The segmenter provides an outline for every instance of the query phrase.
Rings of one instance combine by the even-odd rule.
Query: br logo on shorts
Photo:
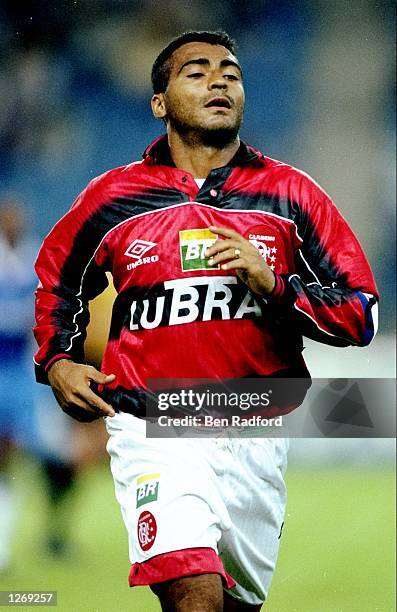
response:
[[[159,482],[160,473],[155,473],[153,474],[147,474],[142,476],[138,478],[136,482],[137,486],[136,495],[136,506],[137,508],[143,505],[157,500],[158,496]]]
[[[150,512],[146,511],[142,512],[138,519],[137,530],[139,544],[142,550],[145,551],[149,550],[153,545],[156,537],[157,531],[157,526],[156,521],[153,515]]]

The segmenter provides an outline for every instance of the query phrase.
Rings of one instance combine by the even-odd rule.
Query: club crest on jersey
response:
[[[135,259],[135,261],[131,263],[127,264],[127,270],[132,270],[140,265],[157,262],[159,259],[158,255],[143,256],[151,249],[158,245],[155,243],[139,239],[135,239],[130,245],[124,254],[129,257]]]
[[[277,255],[278,249],[275,245],[275,236],[271,235],[262,234],[250,233],[248,237],[250,243],[257,248],[262,257],[269,266],[274,272],[277,259]]]
[[[181,259],[182,271],[201,270],[216,270],[220,268],[219,264],[214,266],[209,265],[208,260],[205,256],[205,252],[217,239],[219,237],[208,229],[188,229],[179,232],[180,251]]]
[[[157,531],[157,524],[155,518],[152,513],[145,511],[140,514],[138,520],[137,527],[137,531],[138,541],[140,546],[143,551],[149,550],[153,545],[156,537]]]
[[[154,474],[147,474],[142,476],[137,479],[136,483],[137,487],[136,494],[136,507],[138,508],[146,504],[157,500],[158,496],[159,483],[160,473],[156,473]]]

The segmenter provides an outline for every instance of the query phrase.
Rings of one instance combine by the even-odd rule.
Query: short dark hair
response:
[[[189,31],[182,34],[172,40],[160,53],[155,60],[152,67],[151,77],[154,94],[163,93],[167,88],[170,76],[171,68],[171,62],[169,61],[173,53],[180,47],[185,44],[192,42],[202,42],[214,45],[222,45],[235,56],[235,41],[225,32],[220,30],[218,31]]]

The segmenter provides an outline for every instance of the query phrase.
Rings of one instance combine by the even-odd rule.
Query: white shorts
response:
[[[266,598],[275,567],[286,505],[286,490],[283,478],[286,467],[288,440],[273,438],[147,439],[144,421],[125,413],[119,413],[114,417],[105,419],[110,438],[107,447],[110,456],[116,494],[128,532],[131,567],[129,578],[129,586],[154,584],[184,576],[208,573],[221,574],[225,586],[235,598],[249,604],[261,604]]]

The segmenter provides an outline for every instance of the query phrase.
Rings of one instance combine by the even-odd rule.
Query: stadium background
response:
[[[306,170],[329,192],[358,235],[370,259],[383,297],[379,336],[369,348],[336,350],[307,342],[306,356],[314,376],[394,376],[394,272],[395,149],[394,102],[394,2],[367,0],[225,1],[181,1],[41,0],[2,0],[0,11],[0,195],[14,193],[28,208],[32,231],[42,238],[90,179],[104,170],[139,158],[147,143],[161,132],[161,125],[151,118],[149,76],[152,59],[170,38],[186,29],[226,29],[235,37],[245,74],[247,105],[242,138],[270,155]],[[267,607],[270,612],[365,612],[394,610],[394,445],[391,440],[292,440],[288,477],[289,503],[279,562]],[[105,612],[158,610],[152,596],[143,590],[129,591],[125,584],[128,568],[127,543],[104,456],[81,473],[73,508],[74,556],[56,562],[45,555],[39,545],[45,519],[40,479],[34,459],[20,453],[15,460],[13,477],[20,495],[18,536],[14,544],[12,571],[0,579],[0,589],[58,590],[58,609]],[[109,294],[94,304],[89,349],[90,358],[96,360],[106,333]],[[90,449],[95,443],[88,432],[84,444]]]

